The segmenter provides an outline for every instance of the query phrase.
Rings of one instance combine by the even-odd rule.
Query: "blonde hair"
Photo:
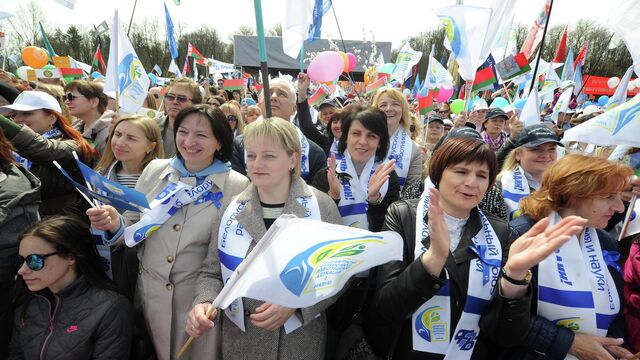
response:
[[[244,119],[243,119],[241,111],[235,106],[234,105],[227,102],[219,106],[219,109],[224,112],[229,112],[229,113],[237,118],[236,129],[235,134],[236,132],[236,135],[242,134],[244,129]]]
[[[125,122],[129,122],[141,128],[146,138],[150,142],[156,142],[153,150],[146,154],[141,163],[141,168],[144,169],[153,159],[165,157],[162,142],[162,136],[160,128],[154,120],[148,117],[140,115],[130,115],[117,120],[111,130],[102,156],[95,168],[96,171],[105,175],[111,165],[116,160],[111,147],[111,143],[114,132],[120,123]]]
[[[402,93],[398,90],[394,88],[384,88],[379,90],[378,91],[373,100],[373,106],[379,109],[380,98],[384,95],[386,95],[394,100],[400,101],[402,109],[402,116],[400,121],[400,125],[410,134],[411,114],[409,105],[406,99]]]
[[[261,110],[260,109],[257,105],[252,105],[247,108],[247,113],[249,114],[261,116],[262,114]]]
[[[498,179],[500,179],[504,174],[504,173],[515,170],[515,169],[519,164],[516,158],[516,155],[520,154],[523,150],[523,146],[519,146],[511,151],[509,153],[505,159],[499,174],[498,175]]]
[[[301,152],[300,139],[296,127],[288,121],[277,117],[270,118],[260,118],[245,127],[244,140],[245,144],[249,143],[259,137],[263,137],[271,139],[281,145],[289,156],[295,153],[300,156]],[[300,165],[300,161],[297,161],[295,166],[292,172],[292,176],[299,177],[301,172]]]

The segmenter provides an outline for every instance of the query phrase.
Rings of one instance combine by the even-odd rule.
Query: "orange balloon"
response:
[[[338,51],[338,53],[341,57],[343,60],[344,65],[343,70],[343,72],[348,72],[349,68],[349,60],[347,56],[344,52],[340,51]]]
[[[48,64],[48,57],[47,53],[44,49],[34,46],[26,46],[22,51],[22,58],[25,64],[33,68],[41,68]]]

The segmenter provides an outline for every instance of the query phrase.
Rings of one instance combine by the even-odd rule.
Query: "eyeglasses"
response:
[[[68,102],[73,102],[76,98],[81,97],[86,97],[83,95],[75,95],[71,93],[67,93],[63,98],[63,100],[70,101]]]
[[[14,266],[16,270],[19,270],[26,261],[26,263],[28,268],[34,271],[38,271],[42,270],[45,264],[45,258],[51,256],[58,254],[60,252],[54,252],[47,254],[32,254],[25,257],[17,255],[14,260]]]
[[[187,101],[191,101],[192,99],[182,95],[178,95],[178,96],[171,94],[166,94],[165,97],[166,100],[170,102],[173,102],[177,100],[178,103],[186,103]]]
[[[230,115],[232,114],[228,115],[227,114],[226,118],[228,122],[237,122],[238,118],[234,115]]]

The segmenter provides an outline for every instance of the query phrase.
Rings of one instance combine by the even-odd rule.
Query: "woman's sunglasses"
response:
[[[14,260],[14,266],[17,272],[22,266],[22,264],[26,262],[28,268],[33,271],[37,271],[42,270],[45,264],[45,258],[51,256],[56,255],[60,252],[54,252],[47,254],[32,254],[24,257],[17,255]]]
[[[186,103],[186,102],[191,100],[191,99],[185,96],[181,95],[175,96],[177,95],[170,94],[166,94],[164,98],[168,101],[171,102],[173,102],[177,100],[178,103]]]
[[[238,118],[236,116],[232,115],[227,115],[226,118],[228,122],[237,122]]]
[[[81,97],[85,97],[82,95],[75,95],[71,93],[68,93],[63,96],[63,100],[70,101],[68,102],[73,102],[76,98]]]

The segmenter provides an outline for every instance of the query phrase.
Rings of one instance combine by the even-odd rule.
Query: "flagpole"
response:
[[[340,27],[335,10],[335,4],[332,2],[331,6],[334,16],[338,30],[341,41],[342,42],[343,50],[345,53],[347,52],[346,47],[341,31]]]
[[[554,0],[550,0],[549,11],[543,32],[542,40],[541,41],[535,66],[532,79],[535,79],[539,65],[539,64],[541,57],[545,39],[549,23],[550,23],[550,16],[552,11],[553,1]],[[535,81],[532,80],[532,83],[529,92],[532,90],[534,85]]]
[[[265,106],[266,118],[270,118],[272,115],[269,86],[269,78],[267,62],[267,55],[262,13],[261,0],[254,0],[254,8],[256,20],[256,29],[258,37],[259,47],[259,54],[261,69],[263,76],[263,95]]]
[[[580,96],[585,86],[591,75],[592,74],[588,74],[586,79],[583,82],[582,86],[579,91],[579,92],[576,96],[576,97]],[[595,69],[600,63],[604,56],[599,56],[597,62],[594,66]],[[612,40],[615,34],[614,32],[606,43],[611,43]],[[592,72],[590,66],[590,73]],[[585,55],[585,59],[586,61],[586,57]],[[608,49],[604,50],[607,51]]]
[[[133,19],[137,4],[137,0],[135,0],[134,5],[132,12],[128,29],[127,34],[128,37],[131,29]]]

